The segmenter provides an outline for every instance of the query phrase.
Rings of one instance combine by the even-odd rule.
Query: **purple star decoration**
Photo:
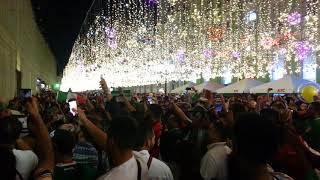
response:
[[[212,51],[208,49],[204,49],[203,52],[204,57],[207,59],[209,59],[213,57],[213,52]]]
[[[281,55],[285,55],[287,51],[285,48],[280,48],[282,49],[279,49],[278,53]]]
[[[146,0],[146,4],[151,7],[155,6],[157,2],[157,0]]]
[[[109,39],[107,40],[108,46],[112,49],[116,49],[117,47],[117,43],[115,39]]]
[[[185,56],[185,51],[183,49],[179,49],[176,54],[176,59],[181,62],[182,61],[184,60]]]
[[[116,30],[112,27],[106,27],[105,31],[108,38],[112,39],[116,37]]]
[[[299,41],[301,42],[296,42],[295,47],[296,54],[300,60],[302,60],[309,56],[311,54],[312,50],[311,46],[310,45],[307,41]]]
[[[116,30],[112,27],[107,27],[105,30],[106,33],[108,46],[113,49],[116,49],[117,48],[116,35]]]
[[[297,12],[292,12],[294,13],[289,14],[287,20],[289,24],[293,26],[296,25],[300,24],[302,19],[301,14]]]
[[[233,51],[232,53],[232,57],[237,58],[235,59],[239,59],[241,55],[240,52],[236,51]]]

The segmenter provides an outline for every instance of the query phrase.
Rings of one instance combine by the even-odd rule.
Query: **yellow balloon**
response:
[[[318,95],[318,89],[316,87],[312,86],[307,86],[303,88],[301,92],[301,95],[306,102],[309,103],[313,102],[314,101],[313,97]]]

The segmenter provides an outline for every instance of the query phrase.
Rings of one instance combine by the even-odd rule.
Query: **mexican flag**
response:
[[[72,99],[77,99],[77,95],[76,93],[68,92],[58,91],[57,94],[57,101],[60,102],[67,102],[67,100]]]

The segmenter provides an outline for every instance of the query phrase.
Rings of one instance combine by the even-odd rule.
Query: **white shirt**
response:
[[[138,180],[138,166],[136,160],[134,156],[132,156],[129,160],[119,166],[115,167],[105,174],[98,178],[98,180]],[[148,173],[146,164],[145,164],[140,161],[139,161],[141,165],[141,180],[148,180]]]
[[[150,167],[148,172],[149,178],[149,180],[174,180],[172,173],[169,167],[163,162],[155,158],[153,158],[151,162]],[[147,164],[150,156],[149,152],[147,150],[143,150],[141,151],[134,151],[134,154],[136,158],[145,164]]]
[[[214,143],[207,146],[208,150],[207,152],[202,159],[201,162],[200,172],[202,177],[206,180],[213,179],[222,180],[226,180],[227,178],[227,160],[228,156],[231,152],[231,150],[228,146],[227,147],[225,142],[221,142],[217,143]]]
[[[33,151],[29,150],[19,150],[13,149],[13,154],[15,155],[16,159],[16,169],[21,175],[23,179],[29,179],[29,177],[32,171],[37,167],[38,163],[38,158],[36,154]],[[19,179],[18,175],[16,179]]]

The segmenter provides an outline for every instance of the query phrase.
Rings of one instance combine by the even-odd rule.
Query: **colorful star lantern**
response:
[[[112,27],[106,27],[105,31],[108,38],[112,39],[116,37],[116,30]]]
[[[207,32],[209,40],[214,41],[220,41],[224,36],[225,29],[221,26],[217,26],[219,27],[210,27]]]
[[[233,58],[239,59],[241,55],[241,53],[237,51],[233,51],[231,55],[232,55]]]
[[[203,54],[206,59],[210,59],[213,58],[214,54],[212,50],[208,49],[204,49],[203,52]]]
[[[176,58],[181,64],[182,60],[183,62],[185,58],[185,50],[181,49],[179,49],[176,54]]]
[[[300,24],[302,20],[301,14],[298,12],[294,12],[290,14],[289,13],[287,20],[290,25],[294,26]]]
[[[310,45],[307,41],[299,41],[301,42],[296,42],[295,44],[295,48],[296,54],[300,60],[304,60],[306,58],[312,53],[312,49]]]
[[[156,5],[157,1],[158,0],[147,0],[146,2],[148,6],[152,7]]]
[[[260,43],[263,48],[268,50],[272,48],[272,46],[276,45],[277,43],[277,41],[270,37],[266,37],[262,39]]]

